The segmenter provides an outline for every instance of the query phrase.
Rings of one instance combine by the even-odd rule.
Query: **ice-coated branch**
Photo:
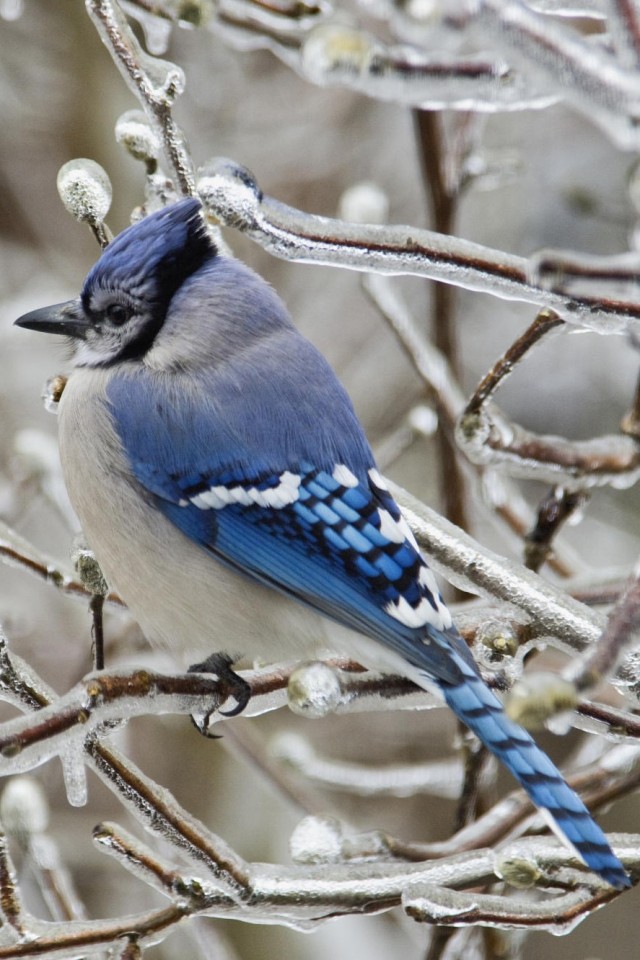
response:
[[[181,68],[174,64],[146,54],[140,47],[115,0],[85,0],[87,10],[96,27],[101,38],[132,92],[140,102],[161,140],[165,156],[176,185],[182,195],[194,195],[193,165],[182,134],[174,120],[171,112],[173,104],[184,88],[184,74]]]
[[[569,17],[592,17],[598,19],[604,19],[605,15],[605,7],[608,0],[530,0],[529,5],[532,8],[542,13],[552,13]]]
[[[372,850],[376,843],[382,850],[400,858],[414,861],[458,855],[466,851],[499,844],[529,829],[539,829],[542,822],[541,817],[523,790],[514,790],[491,807],[486,813],[445,840],[425,843],[403,841],[385,834],[376,834],[370,844]],[[602,759],[577,772],[566,774],[566,780],[582,797],[588,808],[593,811],[611,802],[615,797],[633,792],[637,787],[640,770],[638,745],[617,745]],[[340,848],[344,856],[348,855],[346,846]]]
[[[94,741],[87,743],[87,753],[93,768],[103,781],[119,798],[132,815],[154,833],[162,837],[189,857],[191,861],[200,867],[204,866],[220,888],[220,883],[224,885],[225,895],[242,896],[248,885],[247,865],[222,839],[211,832],[177,803],[169,791],[161,787],[143,773],[136,765],[116,751]]]
[[[52,756],[68,754],[73,742],[79,747],[102,726],[124,718],[149,714],[176,713],[189,714],[203,708],[212,709],[223,703],[226,696],[218,680],[198,674],[167,676],[144,670],[133,670],[120,675],[101,672],[87,677],[66,694],[39,708],[36,713],[6,721],[0,728],[0,775],[28,771]],[[0,697],[4,699],[4,690],[0,690]]]
[[[426,337],[420,335],[406,305],[392,285],[388,277],[373,273],[365,276],[363,280],[363,288],[385,318],[411,362],[432,395],[437,401],[440,413],[445,416],[449,426],[453,426],[464,407],[465,397],[445,357]]]
[[[557,639],[558,645],[569,651],[582,651],[597,640],[604,625],[604,618],[593,610],[579,603],[532,572],[483,548],[472,538],[454,526],[395,484],[390,484],[391,489],[420,544],[433,566],[459,587],[469,592],[501,601],[520,610],[531,618],[531,629],[536,636],[551,636]]]
[[[606,0],[604,5],[607,15],[607,25],[617,53],[623,63],[631,68],[638,68],[640,64],[640,6],[636,0]]]
[[[530,278],[532,282],[550,290],[568,295],[599,293],[608,297],[628,296],[637,298],[640,291],[638,283],[638,273],[640,266],[640,256],[636,250],[610,256],[600,256],[581,254],[565,250],[545,249],[534,254],[529,261]]]
[[[576,490],[605,485],[624,487],[633,485],[640,477],[640,447],[634,437],[613,434],[582,441],[573,441],[560,436],[536,434],[511,421],[496,407],[486,406],[479,414],[462,415],[457,432],[459,442],[469,457],[475,462],[502,469],[512,476],[538,480]]]
[[[293,733],[280,734],[271,745],[271,751],[279,761],[307,781],[322,787],[362,796],[388,796],[401,797],[424,793],[456,799],[459,794],[463,779],[462,765],[458,759],[451,759],[418,763],[396,763],[377,765],[330,759],[319,754],[305,738]]]
[[[465,409],[465,396],[444,355],[429,340],[421,336],[406,304],[394,287],[392,278],[376,274],[367,274],[363,280],[363,288],[387,322],[423,382],[437,403],[439,416],[445,418],[447,426],[452,430]],[[490,508],[520,537],[529,536],[534,520],[531,510],[506,477],[493,476],[487,483],[488,470],[474,459],[470,461],[474,470],[478,495],[485,500]],[[481,409],[488,398],[521,357],[507,354],[483,380],[468,404],[467,411]],[[560,556],[548,558],[555,572],[562,576],[570,576],[571,566],[560,550]],[[543,321],[535,321],[532,327],[541,328]],[[552,326],[562,322],[558,318]],[[543,310],[540,316],[549,315]]]
[[[581,888],[533,903],[515,898],[476,892],[470,893],[429,885],[416,885],[404,893],[403,904],[408,914],[416,921],[456,927],[473,926],[486,926],[507,929],[543,930],[558,935],[569,933],[591,913],[615,897],[610,890]],[[552,855],[546,858],[550,878],[556,874],[556,864]],[[520,870],[520,864],[516,862],[516,868]]]
[[[602,126],[623,149],[637,149],[639,144],[637,122],[640,112],[640,96],[637,73],[627,69],[600,43],[587,40],[555,18],[546,17],[519,0],[482,0],[478,20],[484,30],[487,41],[511,52],[518,66],[534,76],[545,78],[575,106]]]
[[[379,100],[395,102],[422,109],[435,110],[450,108],[465,110],[488,111],[547,107],[556,101],[557,95],[543,84],[532,82],[516,72],[499,56],[490,59],[482,55],[456,56],[439,52],[428,53],[416,46],[386,43],[363,30],[335,21],[314,28],[303,41],[299,61],[292,64],[305,78],[321,86],[344,86]]]
[[[572,662],[565,671],[565,675],[581,692],[592,688],[604,678],[612,675],[619,664],[625,650],[637,643],[640,630],[640,567],[636,567],[624,593],[611,612],[604,630],[595,644],[580,658]]]
[[[27,933],[25,916],[16,873],[9,851],[5,833],[0,833],[0,915],[3,925],[7,925],[16,939],[23,939]]]
[[[479,384],[458,421],[457,432],[458,443],[473,462],[505,470],[510,475],[542,480],[569,488],[573,492],[600,485],[631,486],[640,476],[640,447],[633,436],[620,434],[595,438],[585,441],[571,441],[561,437],[535,434],[510,421],[499,408],[490,402],[496,391],[532,347],[563,323],[557,314],[548,310],[542,310],[528,329],[513,343]]]
[[[542,288],[528,281],[528,260],[468,241],[408,226],[352,225],[338,220],[304,213],[263,195],[252,174],[244,168],[229,160],[215,160],[199,170],[197,190],[209,212],[224,224],[240,229],[274,255],[289,260],[318,263],[373,273],[417,275],[503,298],[529,302],[554,310],[568,322],[604,333],[613,333],[636,328],[640,320],[640,302],[592,297],[571,298]]]

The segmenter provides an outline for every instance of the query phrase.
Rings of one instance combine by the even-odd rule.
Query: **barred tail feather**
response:
[[[441,682],[441,688],[447,704],[484,744],[508,769],[525,790],[535,805],[548,813],[562,835],[590,868],[615,888],[621,889],[630,886],[630,880],[622,865],[611,849],[604,834],[577,795],[565,782],[556,767],[525,730],[509,719],[500,702],[477,675],[465,670],[466,680],[454,686]]]

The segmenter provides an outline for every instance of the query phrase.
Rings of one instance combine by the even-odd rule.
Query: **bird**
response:
[[[59,404],[59,444],[63,473],[71,502],[108,583],[122,597],[147,638],[184,662],[235,663],[242,656],[268,661],[309,659],[329,649],[350,656],[369,668],[403,675],[429,691],[435,689],[457,716],[508,769],[568,845],[603,881],[620,890],[631,880],[587,809],[531,735],[507,716],[500,700],[487,686],[440,593],[436,579],[381,474],[348,395],[323,355],[298,331],[278,294],[255,271],[216,248],[197,197],[186,197],[133,223],[112,239],[90,271],[77,299],[31,311],[14,322],[22,328],[66,336],[73,345],[73,366]]]

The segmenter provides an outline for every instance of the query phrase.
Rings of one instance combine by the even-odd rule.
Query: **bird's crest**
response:
[[[217,250],[207,230],[199,199],[187,198],[148,216],[124,230],[111,242],[86,278],[82,293],[83,304],[87,307],[92,293],[97,288],[113,289],[121,284],[133,298],[149,302],[168,303],[179,287],[208,260],[216,256]]]

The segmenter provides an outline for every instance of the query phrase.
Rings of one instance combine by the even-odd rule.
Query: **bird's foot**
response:
[[[228,695],[235,699],[236,706],[228,710],[218,710],[223,716],[232,717],[242,713],[246,707],[251,697],[251,685],[232,669],[233,658],[223,652],[215,652],[204,661],[190,666],[188,672],[206,673],[216,675],[228,690]],[[207,729],[213,710],[204,715],[202,722],[194,720],[196,726],[203,734]],[[215,738],[217,735],[207,734],[206,735]]]

